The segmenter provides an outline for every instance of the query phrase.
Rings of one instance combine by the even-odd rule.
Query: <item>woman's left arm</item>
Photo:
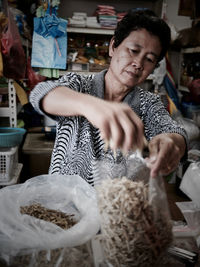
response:
[[[144,121],[145,130],[145,134],[147,139],[149,143],[149,157],[146,159],[151,169],[151,176],[154,177],[158,176],[159,174],[163,175],[167,175],[176,169],[181,159],[187,158],[188,140],[187,134],[185,130],[180,124],[173,120],[169,113],[164,106],[159,96],[151,93],[147,91],[144,95],[144,105],[143,109],[144,111],[142,120]]]

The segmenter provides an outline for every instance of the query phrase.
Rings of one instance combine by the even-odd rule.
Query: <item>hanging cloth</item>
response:
[[[3,30],[0,42],[1,42],[1,50],[3,62],[3,77],[19,80],[24,78],[25,77],[26,65],[26,58],[23,47],[21,42],[21,38],[16,24],[14,20],[13,16],[8,6],[7,5],[7,10],[6,10],[8,18],[8,26]]]
[[[173,77],[171,65],[168,57],[166,57],[166,63],[167,71],[163,81],[168,95],[171,99],[175,105],[177,109],[181,110],[180,109],[180,104],[177,90],[175,82]]]
[[[56,8],[50,8],[49,4],[44,17],[34,17],[34,28],[32,44],[31,67],[47,68],[62,69],[66,69],[67,55],[67,20],[65,20],[56,16]]]

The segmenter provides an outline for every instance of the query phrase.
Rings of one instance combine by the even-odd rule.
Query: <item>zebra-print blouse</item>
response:
[[[79,116],[72,117],[53,117],[57,120],[56,127],[56,137],[49,170],[49,174],[65,174],[72,175],[76,174],[85,179],[88,183],[93,184],[93,178],[94,162],[105,157],[104,144],[100,137],[99,130],[90,124],[86,118]],[[142,120],[144,124],[145,135],[148,141],[154,136],[161,133],[180,133],[187,141],[187,135],[184,129],[174,121],[172,119],[166,110],[162,102],[158,96],[140,88],[141,87],[136,87],[125,97],[124,102],[128,103],[131,107],[138,115]],[[40,106],[41,99],[52,89],[59,86],[66,86],[76,91],[92,95],[100,98],[104,98],[104,77],[106,72],[105,70],[95,75],[81,75],[74,73],[69,73],[63,76],[59,79],[55,81],[48,81],[39,83],[32,91],[30,95],[30,101],[37,112],[44,115],[44,113]],[[113,156],[112,152],[108,150],[107,155],[112,165],[122,157],[120,151],[117,152],[117,158]]]

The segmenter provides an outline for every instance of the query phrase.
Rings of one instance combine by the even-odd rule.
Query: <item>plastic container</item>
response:
[[[24,128],[6,127],[0,127],[0,148],[3,147],[7,148],[12,147],[19,146],[23,139],[23,135],[25,134],[26,130]]]
[[[18,147],[13,147],[11,148],[0,148],[0,184],[6,183],[12,180],[14,173],[17,167],[18,161]]]

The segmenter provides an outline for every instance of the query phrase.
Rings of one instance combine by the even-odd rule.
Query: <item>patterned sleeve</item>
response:
[[[40,106],[41,101],[46,94],[53,89],[59,86],[65,86],[70,88],[78,92],[87,92],[87,88],[86,83],[87,85],[87,79],[82,76],[75,73],[68,73],[60,78],[60,79],[52,81],[51,80],[43,82],[41,82],[35,86],[35,88],[31,91],[30,95],[29,100],[32,105],[37,112],[42,115],[45,115],[44,111],[41,108],[41,104]]]
[[[141,106],[142,118],[144,123],[145,133],[148,140],[152,138],[156,135],[163,133],[177,133],[183,136],[185,139],[188,148],[188,138],[185,129],[174,120],[173,120],[168,112],[164,106],[159,96],[156,95],[149,92],[142,92],[141,95]]]

